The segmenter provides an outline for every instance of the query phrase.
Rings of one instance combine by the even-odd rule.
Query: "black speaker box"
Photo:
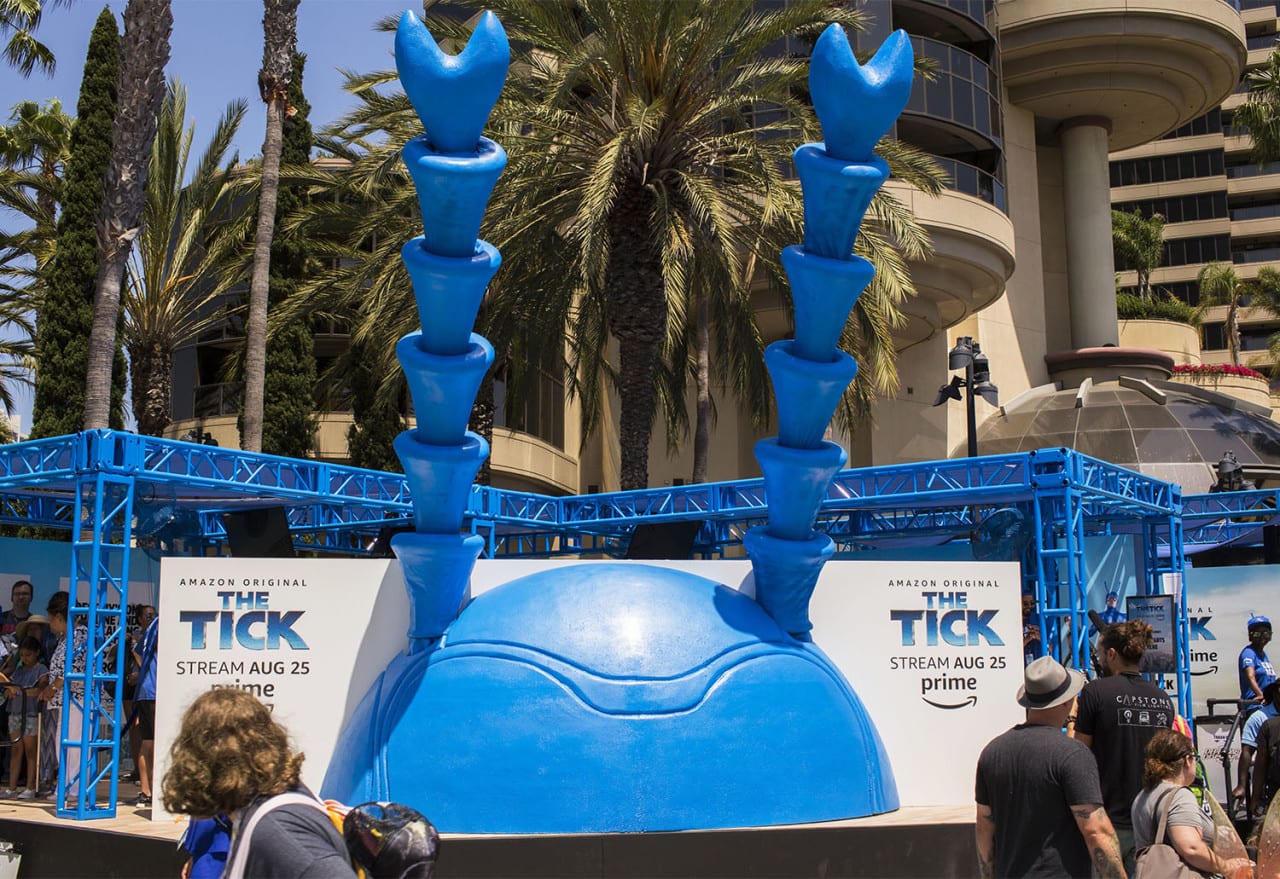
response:
[[[702,520],[637,525],[633,533],[624,558],[646,560],[678,560],[691,558],[697,535],[703,523]]]
[[[233,557],[263,558],[296,558],[285,508],[277,506],[234,511],[221,514],[230,550]]]

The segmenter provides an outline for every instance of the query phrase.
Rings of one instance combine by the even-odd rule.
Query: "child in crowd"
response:
[[[35,800],[38,781],[37,746],[38,713],[41,706],[38,696],[48,684],[48,668],[40,662],[41,644],[36,637],[26,636],[19,645],[19,665],[10,676],[1,678],[22,688],[22,694],[13,688],[8,688],[8,721],[9,739],[12,743],[9,776],[11,787],[0,792],[0,797],[13,797],[22,770],[24,757],[26,762],[26,789],[17,794],[17,800]]]
[[[232,828],[231,821],[225,816],[220,815],[214,818],[203,819],[191,818],[180,845],[190,856],[183,868],[182,879],[220,879],[225,870]]]

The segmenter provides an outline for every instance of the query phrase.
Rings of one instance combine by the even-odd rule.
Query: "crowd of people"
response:
[[[190,857],[183,874],[188,879],[253,876],[348,879],[357,875],[355,864],[379,869],[363,875],[396,875],[408,879],[429,879],[439,839],[429,822],[413,810],[392,804],[370,804],[353,811],[355,829],[347,840],[327,808],[301,781],[302,754],[291,749],[287,733],[264,704],[243,690],[218,688],[199,696],[187,710],[170,752],[170,766],[162,785],[165,808],[191,817],[183,845]],[[33,800],[41,789],[56,788],[59,738],[78,739],[82,728],[85,683],[72,676],[70,690],[73,697],[63,714],[64,677],[85,673],[87,629],[70,623],[70,596],[66,591],[52,594],[42,615],[31,612],[34,592],[31,582],[20,579],[12,585],[12,609],[0,615],[0,677],[8,720],[10,757],[0,797]],[[140,790],[136,805],[151,806],[153,793],[158,619],[153,605],[131,607],[127,627],[121,715]],[[66,782],[66,805],[73,806],[82,792],[73,769]],[[113,694],[104,689],[101,704],[109,710]],[[68,761],[78,760],[78,748],[68,747]]]
[[[1252,864],[1245,858],[1228,858],[1214,850],[1215,824],[1199,772],[1199,762],[1189,728],[1166,692],[1139,672],[1143,656],[1152,646],[1152,626],[1118,615],[1108,595],[1110,615],[1103,618],[1094,656],[1099,676],[1092,681],[1049,656],[1029,656],[1017,702],[1026,709],[1026,721],[992,740],[979,757],[975,785],[977,849],[982,876],[1133,876],[1141,859],[1161,848],[1191,875],[1230,875]],[[1280,682],[1265,650],[1273,630],[1267,617],[1255,616],[1248,621],[1249,643],[1238,657],[1242,707],[1254,710],[1243,726],[1241,759],[1232,797],[1249,801],[1251,814],[1260,819],[1280,785]],[[1024,627],[1024,647],[1039,648],[1039,631]],[[1024,619],[1034,612],[1034,599],[1024,602]],[[1156,875],[1148,859],[1144,875]]]
[[[59,736],[63,715],[63,682],[67,669],[67,647],[70,642],[73,674],[84,673],[86,633],[83,624],[69,628],[70,594],[58,591],[49,598],[43,615],[32,611],[35,590],[31,582],[21,578],[11,585],[11,608],[0,615],[0,698],[7,716],[9,761],[0,761],[0,797],[34,801],[43,789],[47,800],[53,801],[59,768]],[[126,629],[124,688],[121,719],[128,732],[129,751],[142,794],[136,804],[151,805],[150,755],[154,748],[156,610],[149,604],[130,608],[129,619],[134,623]],[[82,729],[83,683],[74,681],[71,688],[75,697],[66,711],[69,735],[76,738]],[[104,683],[99,704],[110,712],[115,688]],[[74,778],[68,788],[67,804],[75,804],[78,792]],[[77,749],[72,748],[68,757],[77,759]]]

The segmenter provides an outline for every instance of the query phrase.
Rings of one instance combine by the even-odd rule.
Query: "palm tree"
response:
[[[1149,218],[1144,217],[1141,211],[1136,208],[1130,213],[1112,210],[1112,226],[1114,251],[1118,262],[1125,267],[1136,271],[1139,297],[1144,301],[1149,301],[1152,297],[1150,278],[1153,271],[1159,267],[1163,257],[1163,231],[1165,224],[1165,218],[1156,212]]]
[[[1233,365],[1240,365],[1240,309],[1247,307],[1255,308],[1274,316],[1280,316],[1280,271],[1269,267],[1260,268],[1256,281],[1243,281],[1236,273],[1232,265],[1214,262],[1203,267],[1198,275],[1200,306],[1226,305],[1228,309],[1225,325],[1229,354]]]
[[[46,74],[52,74],[55,68],[55,59],[52,52],[35,38],[34,33],[40,24],[44,9],[42,0],[0,0],[0,37],[7,37],[3,52],[4,62],[20,71],[25,78],[37,69]],[[69,4],[72,0],[55,0],[54,5]]]
[[[248,200],[233,198],[233,179],[226,158],[248,106],[243,100],[230,103],[224,112],[188,183],[187,172],[195,126],[186,122],[187,92],[183,84],[172,80],[161,109],[156,137],[152,147],[141,231],[128,266],[123,297],[125,344],[129,354],[133,409],[139,433],[159,436],[170,421],[172,355],[177,346],[225,317],[214,306],[249,228]]]
[[[8,413],[15,408],[14,385],[31,385],[35,367],[34,346],[31,340],[34,335],[34,326],[31,319],[34,312],[21,290],[16,296],[0,287],[0,406]],[[0,418],[0,427],[8,427],[7,422]]]
[[[1247,101],[1236,109],[1232,117],[1232,126],[1249,134],[1252,140],[1251,158],[1260,165],[1280,159],[1280,48],[1272,51],[1264,65],[1246,73],[1245,79],[1249,88]]]
[[[71,131],[74,121],[63,109],[60,100],[54,98],[41,105],[33,101],[22,101],[12,109],[9,125],[0,127],[0,161],[8,172],[33,175],[39,180],[39,185],[31,185],[42,214],[54,214],[59,200],[59,187],[62,171],[70,154]]]
[[[121,284],[132,245],[138,233],[145,203],[150,155],[157,125],[157,117],[165,92],[164,69],[170,54],[169,39],[173,21],[170,0],[129,0],[123,16],[125,29],[122,41],[117,114],[113,127],[111,161],[107,173],[103,215],[98,225],[101,260],[87,359],[84,430],[107,428],[111,396],[112,367],[116,351],[116,328],[119,320]]]
[[[29,299],[28,306],[38,310],[41,273],[56,251],[56,219],[62,193],[62,174],[69,155],[73,119],[63,111],[60,100],[52,99],[43,106],[26,100],[14,107],[9,125],[0,127],[0,198],[0,206],[24,218],[30,225],[20,231],[0,234],[0,289],[12,293],[21,288]]]
[[[525,46],[491,121],[510,158],[487,215],[484,235],[503,251],[504,265],[491,288],[483,330],[508,357],[510,370],[546,359],[529,355],[569,338],[566,381],[583,403],[585,434],[597,428],[607,387],[619,390],[624,489],[645,486],[650,432],[660,403],[669,427],[679,428],[694,352],[714,342],[718,357],[706,369],[762,419],[769,417],[769,399],[749,293],[754,280],[777,270],[780,246],[801,241],[799,190],[780,173],[798,141],[817,136],[816,122],[802,99],[808,58],[763,55],[786,36],[815,35],[830,20],[857,27],[861,17],[841,3],[815,0],[759,11],[749,1],[655,4],[626,0],[596,0],[573,5],[500,0],[484,4],[498,14],[516,46]],[[925,254],[925,236],[906,211],[883,193],[858,245],[882,270],[846,332],[864,367],[849,407],[895,379],[890,335],[902,300],[912,292],[903,260]],[[415,321],[397,255],[405,216],[413,216],[413,193],[408,191],[361,215],[351,241],[375,242],[356,269],[312,285],[311,294],[332,305],[341,285],[349,302],[360,296],[369,334],[400,332]],[[388,77],[375,73],[347,85],[366,102],[334,131],[357,163],[339,189],[360,196],[399,186],[398,147],[417,130],[406,100],[377,90]],[[902,148],[893,151],[897,174],[936,192],[940,181],[932,163]],[[447,22],[432,22],[435,34],[462,40],[466,33]],[[708,333],[698,335],[699,296],[707,296]],[[515,394],[523,383],[508,372],[508,391]],[[611,338],[619,344],[616,364],[607,356]],[[743,108],[770,110],[755,117]]]
[[[287,96],[296,44],[297,12],[299,0],[265,0],[263,64],[259,74],[259,89],[267,110],[253,264],[250,285],[244,364],[245,383],[241,446],[245,451],[261,451],[270,262],[281,162],[283,120],[287,107]]]

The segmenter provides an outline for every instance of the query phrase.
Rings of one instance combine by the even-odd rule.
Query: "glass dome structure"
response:
[[[1051,384],[1026,392],[988,418],[979,429],[979,451],[985,455],[1021,452],[1047,447],[1066,447],[1180,485],[1187,494],[1208,492],[1217,480],[1217,465],[1227,452],[1233,453],[1243,467],[1245,477],[1260,487],[1280,485],[1280,427],[1263,408],[1220,393],[1169,381],[1146,381],[1124,378],[1057,390]]]

